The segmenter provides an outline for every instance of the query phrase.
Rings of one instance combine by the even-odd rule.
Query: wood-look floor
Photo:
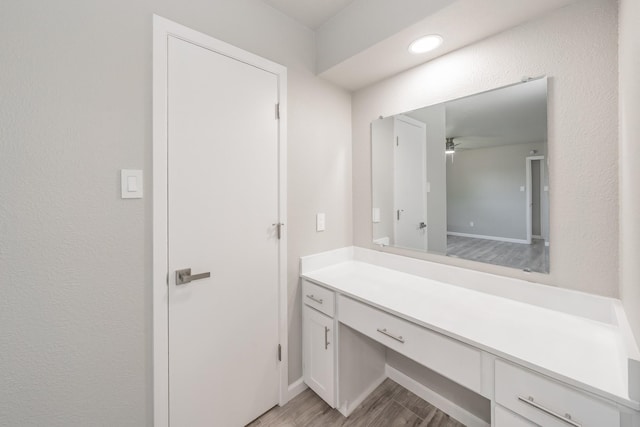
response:
[[[447,255],[460,258],[516,268],[536,272],[547,273],[549,270],[549,248],[545,246],[544,240],[538,239],[533,239],[531,244],[514,243],[467,237],[449,235],[447,238]]]
[[[461,423],[391,380],[387,378],[376,390],[369,395],[361,405],[357,407],[348,418],[343,417],[336,409],[332,409],[312,391],[308,389],[282,407],[275,407],[247,426],[250,427],[399,427],[403,426],[420,427],[465,427]]]

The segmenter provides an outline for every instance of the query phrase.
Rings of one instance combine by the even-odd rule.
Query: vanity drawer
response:
[[[331,317],[334,317],[335,311],[335,293],[328,289],[310,282],[306,280],[302,280],[303,300],[304,304],[314,308],[323,313]]]
[[[530,422],[508,410],[499,405],[496,405],[494,411],[494,421],[492,424],[493,427],[536,427],[536,425]]]
[[[553,427],[620,427],[620,416],[615,407],[528,370],[497,360],[495,364],[495,399],[497,403],[530,420],[539,425]]]
[[[481,392],[481,351],[410,322],[349,298],[338,295],[338,320],[342,323],[458,383],[476,392]]]

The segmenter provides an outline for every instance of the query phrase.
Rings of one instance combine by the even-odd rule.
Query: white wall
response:
[[[520,240],[527,240],[526,191],[520,191],[520,187],[526,187],[526,159],[532,149],[546,157],[546,145],[543,141],[466,150],[458,150],[452,155],[447,155],[446,168],[447,202],[447,231]]]
[[[550,77],[549,93],[550,223],[550,238],[553,243],[550,274],[524,273],[517,270],[432,255],[411,255],[490,272],[610,296],[618,296],[618,244],[617,101],[617,2],[613,0],[583,0],[540,19],[533,21],[449,54],[355,93],[353,99],[353,149],[354,239],[357,246],[371,247],[371,226],[368,213],[371,205],[369,150],[369,123],[379,115],[387,116],[516,82],[524,76],[536,76],[546,74]]]
[[[394,211],[395,207],[394,198],[394,182],[395,178],[394,173],[395,158],[394,149],[394,124],[395,122],[393,117],[387,117],[372,122],[371,127],[371,136],[372,154],[371,158],[373,171],[372,176],[372,208],[379,208],[380,216],[380,222],[373,223],[373,239],[378,239],[388,237],[390,246],[395,244],[394,223]]]
[[[350,94],[314,77],[314,34],[258,0],[141,0],[137,1],[3,0],[0,5],[0,206],[0,426],[85,426],[89,425],[152,426],[151,315],[151,74],[152,13],[157,13],[289,67],[289,216],[290,364],[292,381],[301,376],[298,256],[352,244]],[[146,181],[144,200],[119,199],[119,172],[121,168],[144,168]],[[315,233],[315,215],[318,210],[327,213],[327,232]]]
[[[440,104],[424,109],[424,117],[427,127],[427,180],[430,186],[430,190],[427,197],[427,221],[428,251],[437,253],[446,254],[447,246],[447,203],[446,160],[442,142],[446,140],[446,108],[444,104]]]
[[[640,74],[640,3],[636,0],[620,0],[619,56],[620,126],[620,152],[619,156],[620,170],[620,293],[631,325],[634,329],[636,342],[640,343],[640,264],[638,260],[640,253],[640,194],[638,187],[640,179],[640,82],[637,78]]]

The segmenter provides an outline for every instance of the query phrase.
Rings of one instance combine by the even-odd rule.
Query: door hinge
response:
[[[280,344],[278,344],[278,361],[282,361],[282,348]]]
[[[280,118],[280,105],[278,102],[275,106],[275,116],[276,120],[279,120]]]
[[[399,146],[399,137],[396,137],[396,146]]]
[[[277,237],[279,239],[281,239],[282,233],[282,227],[285,225],[282,223],[275,223],[271,225],[276,227]]]

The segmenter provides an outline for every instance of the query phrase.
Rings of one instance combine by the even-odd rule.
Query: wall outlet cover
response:
[[[381,222],[380,217],[380,208],[373,208],[372,211],[372,219],[373,223],[379,223]]]

